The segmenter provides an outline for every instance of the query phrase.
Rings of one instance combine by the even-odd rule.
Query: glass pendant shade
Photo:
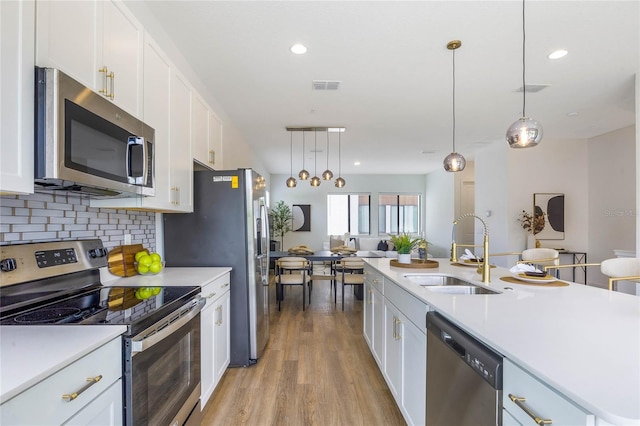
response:
[[[326,180],[331,180],[333,177],[333,173],[330,171],[332,170],[326,169],[322,174],[323,179]]]
[[[452,51],[452,107],[452,152],[448,155],[447,155],[443,161],[443,165],[446,172],[458,172],[464,170],[466,163],[465,157],[456,152],[455,144],[456,128],[455,101],[455,87],[456,89],[455,80],[455,51],[461,47],[462,42],[459,40],[453,40],[447,43],[447,48]]]
[[[306,169],[302,169],[299,173],[299,177],[301,180],[305,180],[309,179],[310,174]]]
[[[310,185],[314,187],[316,187],[320,186],[321,182],[320,178],[316,176],[315,175],[312,179],[311,177]]]
[[[297,183],[296,179],[292,176],[288,178],[286,182],[286,185],[288,188],[292,188],[296,187]]]
[[[456,172],[464,170],[466,165],[466,161],[464,157],[460,154],[456,152],[453,152],[444,159],[443,163],[445,171],[450,172]]]
[[[335,181],[335,187],[340,188],[344,187],[346,185],[346,181],[341,177],[338,177]]]
[[[534,147],[538,145],[542,139],[543,135],[543,129],[540,123],[535,120],[528,117],[521,117],[509,127],[506,133],[506,138],[509,144],[510,148],[525,148]]]

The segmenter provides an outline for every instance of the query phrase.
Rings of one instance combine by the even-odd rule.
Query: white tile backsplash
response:
[[[141,211],[106,208],[102,209],[89,207],[89,199],[69,195],[36,193],[31,195],[6,195],[0,197],[0,245],[60,240],[71,240],[91,238],[101,238],[105,247],[111,248],[124,244],[125,235],[130,233],[132,244],[142,244],[154,252],[156,248],[155,227],[155,213]]]

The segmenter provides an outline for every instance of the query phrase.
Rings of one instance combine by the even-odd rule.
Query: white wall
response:
[[[635,250],[636,243],[635,230],[637,215],[636,205],[637,197],[636,172],[637,174],[635,133],[635,125],[589,140],[588,213],[588,233],[589,245],[588,250],[589,262],[600,262],[605,259],[615,257],[613,249]],[[594,267],[589,269],[588,282],[606,288],[607,277],[601,274],[599,268]]]
[[[287,188],[285,183],[289,175],[271,175],[270,199],[270,206],[275,206],[281,199],[289,206],[296,204],[311,204],[311,232],[288,232],[284,238],[284,249],[298,245],[306,245],[315,251],[322,249],[323,242],[328,241],[326,202],[327,194],[346,193],[366,193],[371,195],[371,236],[378,236],[378,193],[421,193],[424,199],[425,190],[424,175],[359,175],[343,176],[347,183],[345,187],[341,189],[336,188],[333,182],[323,182],[318,188],[311,187],[308,181],[299,181],[295,188]],[[421,212],[420,224],[424,224],[424,212]]]
[[[427,239],[431,244],[429,247],[429,253],[434,257],[449,258],[452,238],[453,221],[455,218],[455,174],[446,172],[443,170],[430,173],[426,176],[425,219],[425,232]]]
[[[517,211],[513,211],[509,204],[512,197],[508,178],[511,168],[508,162],[508,148],[506,142],[492,145],[478,151],[475,156],[475,186],[476,192],[475,205],[476,213],[485,220],[489,229],[489,253],[499,253],[515,251],[521,251],[524,247],[525,235],[521,233],[521,229],[516,221]],[[491,262],[503,266],[513,263],[513,259],[504,257],[495,257]],[[486,217],[485,212],[491,211],[491,217]]]

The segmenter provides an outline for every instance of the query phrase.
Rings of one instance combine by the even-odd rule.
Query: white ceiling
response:
[[[452,53],[445,47],[449,40],[460,39],[463,46],[456,51],[456,150],[472,160],[474,152],[487,144],[504,143],[505,129],[522,114],[522,12],[521,1],[491,1],[147,1],[147,5],[223,109],[264,162],[270,173],[289,174],[290,163],[288,126],[343,126],[348,129],[342,136],[342,174],[367,173],[426,173],[442,167],[442,160],[452,150]],[[640,1],[526,1],[526,83],[549,85],[543,91],[527,94],[527,114],[544,125],[544,143],[561,143],[561,139],[593,137],[634,123],[634,73],[638,73],[640,50]],[[339,91],[312,91],[312,80],[340,80]],[[318,133],[318,175],[326,166],[326,133]],[[302,166],[302,134],[294,133],[294,175]],[[306,168],[314,173],[313,133],[306,133]],[[337,171],[337,135],[331,134],[329,167]],[[289,52],[290,45],[303,42],[308,48],[307,54],[299,56]],[[546,55],[560,47],[570,52],[564,59],[550,60]]]

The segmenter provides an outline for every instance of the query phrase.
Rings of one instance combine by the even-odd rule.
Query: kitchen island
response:
[[[548,386],[595,416],[603,424],[640,424],[640,298],[574,283],[564,287],[549,287],[510,283],[499,278],[512,276],[506,268],[491,268],[491,283],[483,284],[475,268],[453,265],[446,259],[436,259],[440,267],[431,269],[409,269],[390,266],[389,259],[366,259],[367,263],[384,277],[385,283],[389,280],[420,300],[458,326],[463,329]],[[454,276],[494,290],[501,294],[479,295],[456,295],[437,293],[410,281],[405,275],[417,273]]]

